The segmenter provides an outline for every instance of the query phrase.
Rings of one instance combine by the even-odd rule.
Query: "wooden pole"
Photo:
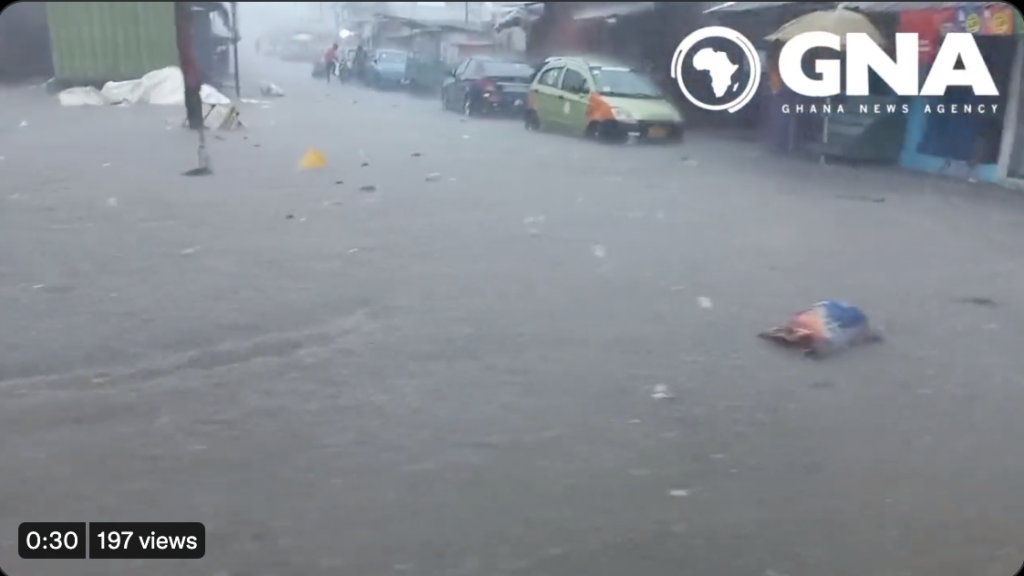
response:
[[[191,7],[191,2],[174,2],[176,35],[177,46],[180,66],[184,80],[184,96],[188,128],[195,130],[202,130],[204,126],[202,108],[202,101],[200,95],[201,82],[194,45],[194,37],[192,25],[193,19]]]

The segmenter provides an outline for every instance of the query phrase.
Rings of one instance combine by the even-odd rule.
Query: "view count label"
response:
[[[89,559],[196,559],[203,558],[205,554],[205,526],[199,522],[89,522]]]

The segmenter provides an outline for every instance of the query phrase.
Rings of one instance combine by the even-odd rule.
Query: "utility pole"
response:
[[[180,68],[182,72],[184,81],[184,96],[187,122],[190,129],[199,130],[203,127],[202,106],[200,95],[201,80],[199,76],[198,65],[194,47],[193,18],[191,7],[191,2],[174,2],[176,37]]]
[[[469,2],[464,2],[464,22],[468,24],[469,20]]]
[[[198,132],[199,137],[198,152],[198,166],[184,173],[188,176],[203,176],[212,174],[205,138],[205,122],[202,109],[202,100],[200,95],[201,81],[194,45],[192,2],[174,2],[176,38],[180,64],[184,82],[184,96],[187,124],[189,128]]]

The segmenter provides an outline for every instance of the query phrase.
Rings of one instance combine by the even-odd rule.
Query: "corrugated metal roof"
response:
[[[613,2],[609,3],[601,3],[597,5],[584,7],[573,14],[574,20],[602,19],[636,14],[652,10],[657,6],[657,2]]]
[[[80,85],[117,80],[136,79],[151,71],[178,63],[173,2],[47,2],[46,7],[56,79]]]
[[[798,3],[790,1],[765,1],[761,2],[725,2],[705,10],[704,13],[733,12],[756,10]]]

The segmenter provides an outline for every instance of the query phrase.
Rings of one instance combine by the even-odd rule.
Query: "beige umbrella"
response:
[[[866,33],[879,45],[885,45],[885,38],[866,16],[857,12],[841,9],[834,10],[813,12],[797,18],[784,25],[765,39],[772,41],[788,41],[805,32],[828,32],[841,36],[841,42],[845,45],[847,33]]]

